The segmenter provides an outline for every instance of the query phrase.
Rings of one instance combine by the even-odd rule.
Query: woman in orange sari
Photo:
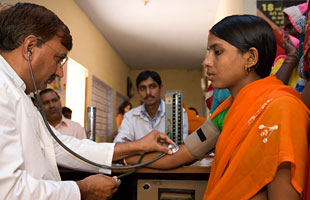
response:
[[[216,143],[215,154],[207,187],[203,200],[212,200],[217,199],[222,200],[263,199],[300,199],[304,186],[308,144],[307,140],[310,112],[301,100],[301,96],[294,88],[285,85],[273,75],[269,76],[270,70],[276,54],[276,39],[270,26],[262,19],[256,16],[246,15],[236,15],[225,18],[211,28],[208,43],[208,52],[203,62],[203,66],[207,68],[208,79],[212,82],[213,87],[219,89],[229,89],[231,96],[220,105],[211,116],[214,125],[221,133]],[[179,151],[171,156],[167,156],[149,165],[148,167],[164,169],[175,168],[194,160],[197,149],[202,151],[201,145],[206,145],[209,138],[205,137],[204,141],[194,140],[181,145]],[[137,157],[125,158],[130,163],[136,163]],[[146,161],[155,155],[148,155]],[[208,126],[208,131],[212,131],[212,126]],[[195,132],[188,137],[195,136]]]
[[[213,87],[220,89],[228,88],[232,95],[218,107],[211,117],[213,121],[224,111],[228,109],[220,136],[216,144],[215,155],[207,188],[203,200],[217,199],[300,199],[304,185],[308,144],[307,139],[309,120],[309,111],[301,100],[301,95],[294,89],[284,85],[274,75],[268,76],[276,53],[276,41],[271,28],[264,20],[258,17],[249,15],[236,15],[225,18],[211,28],[208,43],[208,52],[202,66],[207,68],[208,79],[212,82]]]

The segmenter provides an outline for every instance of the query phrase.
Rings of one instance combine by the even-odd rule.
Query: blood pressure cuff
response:
[[[184,143],[193,157],[200,160],[201,159],[205,156],[205,154],[211,151],[215,148],[216,143],[220,133],[220,131],[215,127],[210,118],[202,125],[202,126],[185,138]]]

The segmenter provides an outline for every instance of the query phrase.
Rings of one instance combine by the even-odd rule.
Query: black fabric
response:
[[[200,127],[197,131],[197,133],[201,141],[202,142],[203,142],[207,139],[201,128]]]

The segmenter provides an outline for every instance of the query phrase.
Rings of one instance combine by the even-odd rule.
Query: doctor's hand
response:
[[[172,154],[172,152],[168,147],[167,148],[168,144],[172,144],[175,145],[175,144],[167,135],[156,130],[154,130],[152,131],[142,138],[136,141],[136,145],[140,146],[143,150],[143,152],[151,152],[158,151],[163,152],[168,154]]]
[[[152,152],[156,151],[163,152],[168,154],[172,154],[172,151],[167,147],[170,143],[171,144],[175,145],[175,143],[165,134],[155,130],[153,130],[141,139],[135,141],[123,143],[116,143],[114,147],[113,162],[117,161],[126,157],[140,154],[140,155],[146,152]]]
[[[80,190],[81,196],[82,198],[86,200],[100,199],[107,200],[105,199],[110,199],[114,193],[118,190],[118,186],[119,187],[121,182],[116,177],[112,177],[106,176],[102,174],[96,174],[98,175],[93,175],[86,178],[82,180],[75,182],[77,183]]]

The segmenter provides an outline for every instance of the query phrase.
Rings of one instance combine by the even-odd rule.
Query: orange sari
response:
[[[188,118],[188,134],[191,134],[192,133],[200,127],[206,120],[207,119],[199,116],[196,116],[196,114],[193,110],[189,110],[187,106],[184,103],[183,106],[186,111]]]
[[[294,89],[288,86],[283,85],[275,76],[272,75],[264,79],[258,80],[244,87],[237,95],[234,100],[230,97],[219,106],[212,116],[213,118],[222,111],[230,107],[225,118],[222,131],[216,146],[215,155],[207,188],[203,200],[218,199],[248,199],[252,197],[265,186],[272,181],[276,174],[278,166],[283,162],[291,162],[291,182],[294,188],[301,194],[304,184],[308,148],[307,135],[310,113],[301,100],[301,95]]]

